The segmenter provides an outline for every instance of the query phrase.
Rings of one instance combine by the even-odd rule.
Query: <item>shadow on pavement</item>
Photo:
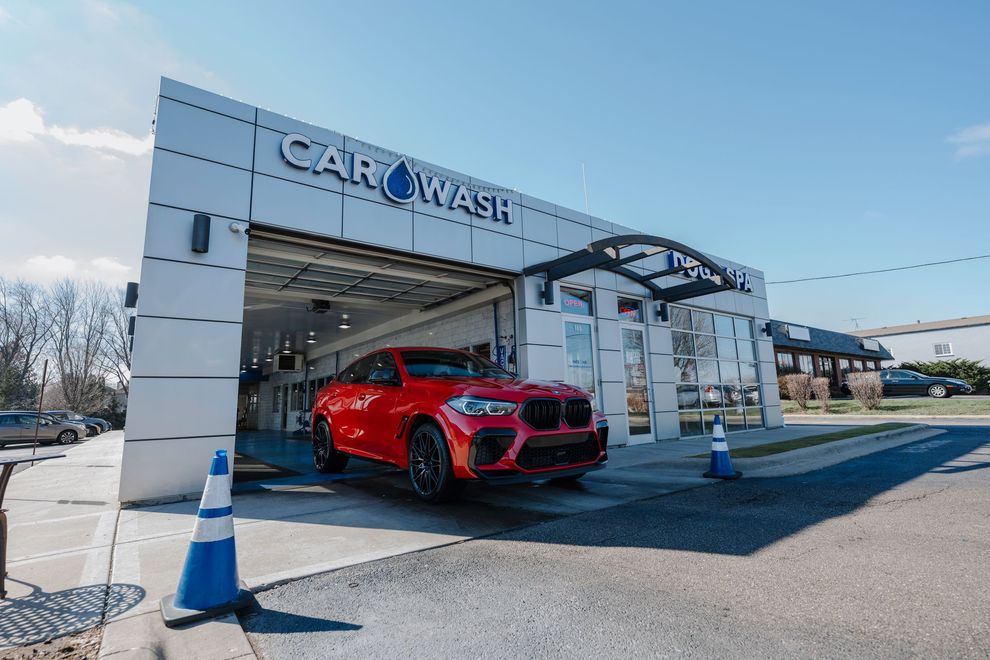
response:
[[[124,613],[136,606],[144,597],[145,591],[142,587],[131,584],[97,584],[49,593],[32,584],[22,582],[33,589],[27,596],[0,600],[0,647],[21,646],[78,632],[100,625],[104,621]],[[20,582],[9,577],[8,582]]]
[[[289,613],[276,610],[267,610],[256,605],[251,611],[240,617],[242,625],[253,632],[262,633],[280,633],[284,634],[322,632],[343,632],[360,630],[363,626],[356,624]]]

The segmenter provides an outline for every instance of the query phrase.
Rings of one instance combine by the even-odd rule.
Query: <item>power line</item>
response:
[[[906,266],[883,269],[856,272],[834,275],[803,278],[771,282],[766,282],[767,285],[774,284],[783,284],[832,279],[851,277],[855,276],[899,271],[969,261],[990,258],[990,254],[984,254],[970,257],[941,261],[931,262]]]

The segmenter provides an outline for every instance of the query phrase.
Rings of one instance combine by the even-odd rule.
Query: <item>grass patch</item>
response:
[[[823,444],[869,434],[880,433],[906,427],[913,426],[913,424],[892,422],[862,427],[858,427],[790,440],[742,448],[730,449],[730,457],[735,458],[756,458]],[[705,453],[693,456],[697,458],[707,458],[710,454]]]
[[[961,396],[948,399],[916,398],[885,398],[877,410],[865,410],[856,400],[832,400],[828,414],[833,415],[853,414],[858,415],[950,416],[959,415],[990,415],[990,400],[971,399]],[[794,401],[784,400],[782,404],[782,413],[787,414],[823,414],[820,405],[817,401],[810,401],[806,412],[802,412]]]

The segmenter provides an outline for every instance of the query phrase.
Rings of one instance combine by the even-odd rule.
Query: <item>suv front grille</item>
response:
[[[529,399],[524,403],[519,415],[528,425],[537,430],[555,430],[559,428],[561,415],[561,401],[554,399]]]
[[[572,428],[579,428],[587,426],[592,416],[592,406],[588,400],[581,398],[571,398],[564,402],[564,420],[567,425]]]
[[[515,462],[524,469],[536,469],[562,466],[593,461],[598,457],[599,449],[594,433],[573,433],[550,436],[539,436],[528,440],[519,452]]]

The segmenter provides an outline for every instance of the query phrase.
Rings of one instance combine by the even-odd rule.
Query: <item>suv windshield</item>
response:
[[[418,350],[414,351],[402,351],[401,356],[407,371],[411,377],[426,378],[465,377],[488,378],[512,380],[514,376],[492,362],[479,356],[455,351],[431,350]]]

